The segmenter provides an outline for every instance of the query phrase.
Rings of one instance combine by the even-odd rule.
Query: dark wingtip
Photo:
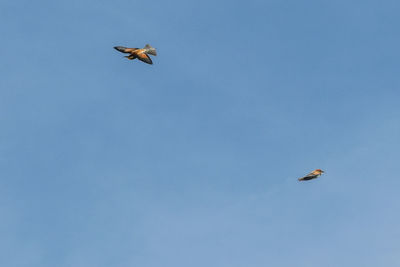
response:
[[[114,46],[113,48],[120,52],[123,52],[124,54],[125,47],[119,46]]]

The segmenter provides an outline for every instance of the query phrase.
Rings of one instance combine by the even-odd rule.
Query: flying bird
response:
[[[317,178],[325,172],[320,169],[316,169],[305,176],[301,178],[297,179],[300,181],[305,181],[315,179]]]
[[[123,53],[127,53],[130,55],[126,56],[124,56],[130,60],[138,59],[148,64],[154,64],[148,54],[152,55],[157,56],[156,49],[149,45],[150,44],[145,44],[147,45],[142,49],[138,48],[129,48],[121,46],[115,46],[114,48],[119,51]]]

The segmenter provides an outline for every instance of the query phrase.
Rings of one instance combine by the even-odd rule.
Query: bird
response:
[[[113,48],[119,51],[119,52],[131,54],[127,56],[124,56],[130,60],[134,60],[136,58],[148,64],[154,64],[148,54],[156,56],[157,54],[156,49],[151,46],[152,45],[146,44],[144,48],[140,49],[141,48],[129,48],[121,46],[116,46]]]
[[[324,174],[324,171],[320,169],[316,169],[305,176],[301,178],[297,179],[300,181],[306,181],[318,178],[323,172]]]

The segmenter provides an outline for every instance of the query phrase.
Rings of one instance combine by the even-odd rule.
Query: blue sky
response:
[[[398,169],[400,153],[399,60],[399,1],[393,1],[180,1],[27,1],[2,0],[0,4],[1,63],[0,96],[0,213],[0,266],[83,267],[92,266],[191,267],[295,266],[299,267],[336,266],[399,266],[400,208]],[[127,60],[111,47],[116,45],[143,47],[147,42],[157,48],[158,56],[153,58],[154,66]],[[297,178],[316,168],[325,169],[326,175],[307,183],[297,183]]]

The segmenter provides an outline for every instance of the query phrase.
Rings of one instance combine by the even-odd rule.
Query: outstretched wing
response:
[[[151,59],[147,54],[142,52],[143,53],[138,53],[137,56],[138,59],[148,64],[153,64],[152,60]]]
[[[121,46],[116,46],[113,48],[120,52],[125,53],[131,53],[139,48],[128,48]]]
[[[319,175],[320,174],[316,174],[314,170],[313,172],[311,172],[305,176],[298,179],[300,181],[309,180],[317,178]]]

